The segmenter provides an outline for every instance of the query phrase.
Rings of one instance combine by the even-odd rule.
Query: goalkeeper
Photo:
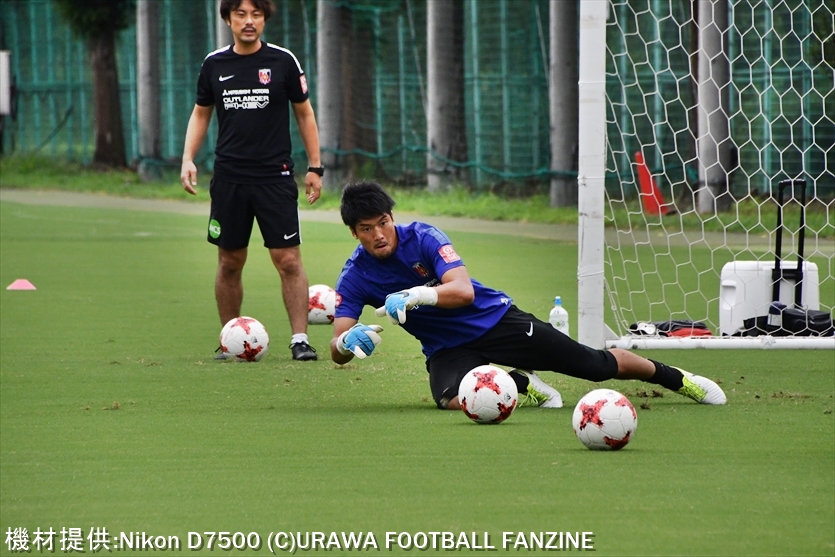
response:
[[[375,307],[377,314],[402,327],[421,342],[434,401],[440,409],[460,409],[457,394],[459,383],[468,371],[480,365],[493,364],[516,368],[510,372],[524,401],[551,408],[563,407],[560,393],[540,379],[534,371],[548,370],[596,382],[612,379],[635,379],[662,386],[704,404],[725,404],[726,398],[721,388],[712,380],[639,356],[624,349],[596,350],[579,343],[532,315],[517,308],[508,294],[488,287],[471,278],[463,262],[444,233],[430,225],[418,222],[407,225],[396,224],[392,212],[395,202],[380,185],[373,182],[358,182],[345,186],[341,200],[341,217],[360,244],[345,264],[335,286],[342,300],[336,309],[330,355],[336,364],[345,364],[353,359],[370,357],[381,340],[382,326],[357,322],[365,305]]]

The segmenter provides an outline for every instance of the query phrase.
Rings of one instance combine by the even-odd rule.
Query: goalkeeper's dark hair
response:
[[[343,222],[353,230],[360,220],[372,218],[391,213],[396,203],[378,183],[369,181],[348,183],[342,191],[340,212]]]

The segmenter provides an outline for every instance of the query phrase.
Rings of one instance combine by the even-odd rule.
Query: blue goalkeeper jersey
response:
[[[344,266],[335,287],[341,298],[334,316],[359,319],[365,305],[376,308],[384,306],[386,295],[418,286],[434,287],[441,284],[441,278],[448,270],[465,265],[453,248],[449,239],[442,231],[428,224],[416,222],[408,225],[396,225],[398,245],[394,253],[386,259],[374,258],[360,244]],[[428,358],[438,350],[456,347],[480,338],[497,324],[512,304],[512,300],[507,294],[487,287],[471,278],[475,294],[474,303],[455,309],[444,309],[431,306],[418,306],[407,312],[407,318],[402,327],[421,342],[424,355]]]

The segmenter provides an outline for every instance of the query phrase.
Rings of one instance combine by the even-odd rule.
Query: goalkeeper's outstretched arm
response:
[[[461,266],[448,270],[441,278],[441,285],[434,287],[437,293],[437,301],[434,305],[441,308],[452,309],[468,305],[474,301],[474,290],[471,279],[465,266]]]
[[[462,266],[448,270],[441,278],[441,284],[435,287],[419,286],[389,294],[386,299],[385,305],[376,309],[376,315],[380,317],[387,316],[392,324],[403,324],[407,320],[406,311],[421,305],[429,305],[447,309],[453,309],[471,304],[474,299],[474,289],[471,280],[465,267]]]

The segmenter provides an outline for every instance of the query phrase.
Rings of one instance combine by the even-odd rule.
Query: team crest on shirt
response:
[[[452,245],[448,244],[447,245],[441,246],[438,252],[444,261],[448,264],[460,260],[460,256],[456,253]]]
[[[271,80],[271,69],[259,69],[259,82],[265,85],[269,84]]]
[[[420,262],[416,262],[418,263],[413,264],[412,268],[423,278],[429,277],[429,273],[425,266]]]
[[[299,79],[300,79],[300,83],[302,91],[306,94],[308,91],[308,86],[307,82],[306,77],[305,75],[301,75]]]

